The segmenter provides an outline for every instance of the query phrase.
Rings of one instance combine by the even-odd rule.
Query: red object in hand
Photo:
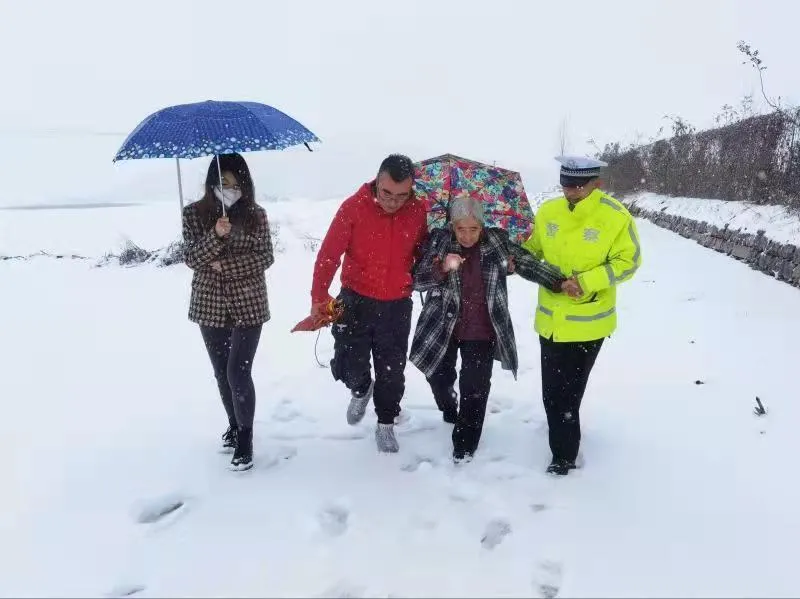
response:
[[[295,325],[291,332],[302,332],[307,331],[312,332],[331,325],[340,319],[344,311],[344,307],[340,301],[331,299],[321,310],[314,310],[313,313]]]

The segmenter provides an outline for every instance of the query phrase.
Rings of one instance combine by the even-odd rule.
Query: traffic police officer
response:
[[[591,158],[562,156],[555,159],[561,163],[560,178],[563,195],[543,203],[536,214],[532,234],[523,246],[534,255],[558,267],[568,279],[562,286],[563,293],[555,293],[543,286],[539,287],[535,323],[541,346],[542,393],[549,428],[549,443],[553,456],[547,473],[565,475],[576,466],[581,436],[579,410],[589,376],[605,338],[611,335],[617,324],[616,303],[617,285],[631,279],[641,264],[641,247],[634,219],[622,203],[599,189],[601,169],[608,164]]]

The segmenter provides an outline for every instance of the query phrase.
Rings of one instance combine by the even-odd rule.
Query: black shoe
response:
[[[443,422],[450,424],[455,424],[457,420],[458,407],[457,398],[457,394],[452,387],[448,391],[449,399],[443,402],[444,407],[441,409],[443,416]]]
[[[546,471],[549,474],[553,474],[561,476],[567,475],[569,471],[576,468],[576,465],[574,461],[561,458],[554,458],[548,467]]]
[[[453,461],[457,464],[464,463],[468,462],[472,460],[474,456],[474,452],[469,451],[460,449],[454,449],[453,454]]]
[[[237,445],[231,463],[231,470],[241,471],[248,470],[253,467],[252,433],[252,428],[239,427],[237,434]]]
[[[222,436],[223,443],[222,448],[222,453],[230,453],[234,452],[237,446],[237,428],[231,424]]]

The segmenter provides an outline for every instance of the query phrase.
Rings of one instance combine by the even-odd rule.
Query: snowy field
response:
[[[273,319],[265,328],[254,371],[258,394],[254,470],[243,474],[226,470],[230,457],[216,453],[226,421],[198,330],[186,320],[191,272],[184,267],[93,268],[94,260],[56,260],[44,257],[0,263],[3,297],[0,325],[4,339],[0,467],[6,479],[0,501],[0,597],[54,596],[583,597],[798,596],[800,589],[795,557],[800,526],[800,486],[795,477],[798,450],[797,340],[800,336],[800,293],[737,262],[641,220],[644,266],[620,291],[620,328],[601,352],[584,401],[583,468],[557,480],[543,474],[550,457],[540,393],[538,341],[532,329],[535,287],[513,278],[509,292],[521,359],[519,381],[496,366],[484,437],[474,462],[456,470],[450,462],[450,426],[442,422],[421,374],[409,364],[404,408],[410,418],[399,436],[400,454],[377,455],[372,434],[374,413],[355,428],[346,425],[347,391],[314,361],[314,335],[287,332],[307,313],[313,258],[306,236],[322,236],[338,202],[295,201],[266,205],[283,247],[267,277]],[[0,254],[24,254],[45,250],[99,257],[126,237],[151,250],[179,236],[179,213],[175,204],[145,204],[131,207],[0,212]],[[325,330],[317,349],[323,364],[330,360],[332,340]],[[752,413],[758,395],[769,412],[761,419]]]

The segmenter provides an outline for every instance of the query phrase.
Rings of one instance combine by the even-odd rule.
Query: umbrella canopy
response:
[[[274,107],[255,102],[209,101],[172,106],[160,110],[146,117],[126,139],[112,161],[163,158],[174,158],[176,162],[180,206],[183,210],[183,195],[180,160],[226,154],[285,149],[302,143],[310,151],[309,142],[320,142],[317,136],[297,121]]]
[[[188,159],[223,154],[285,149],[292,146],[320,141],[317,136],[297,121],[279,110],[264,104],[253,102],[206,101],[197,103],[172,106],[158,111],[145,118],[127,138],[115,156],[114,161],[120,160],[158,158],[183,158]]]
[[[450,200],[460,195],[467,195],[484,203],[485,226],[505,229],[512,240],[521,243],[529,237],[533,221],[533,214],[520,176],[518,172],[471,160],[450,154],[446,154],[417,163],[414,187],[416,195],[426,203],[429,227],[444,227],[448,222],[448,211]]]

